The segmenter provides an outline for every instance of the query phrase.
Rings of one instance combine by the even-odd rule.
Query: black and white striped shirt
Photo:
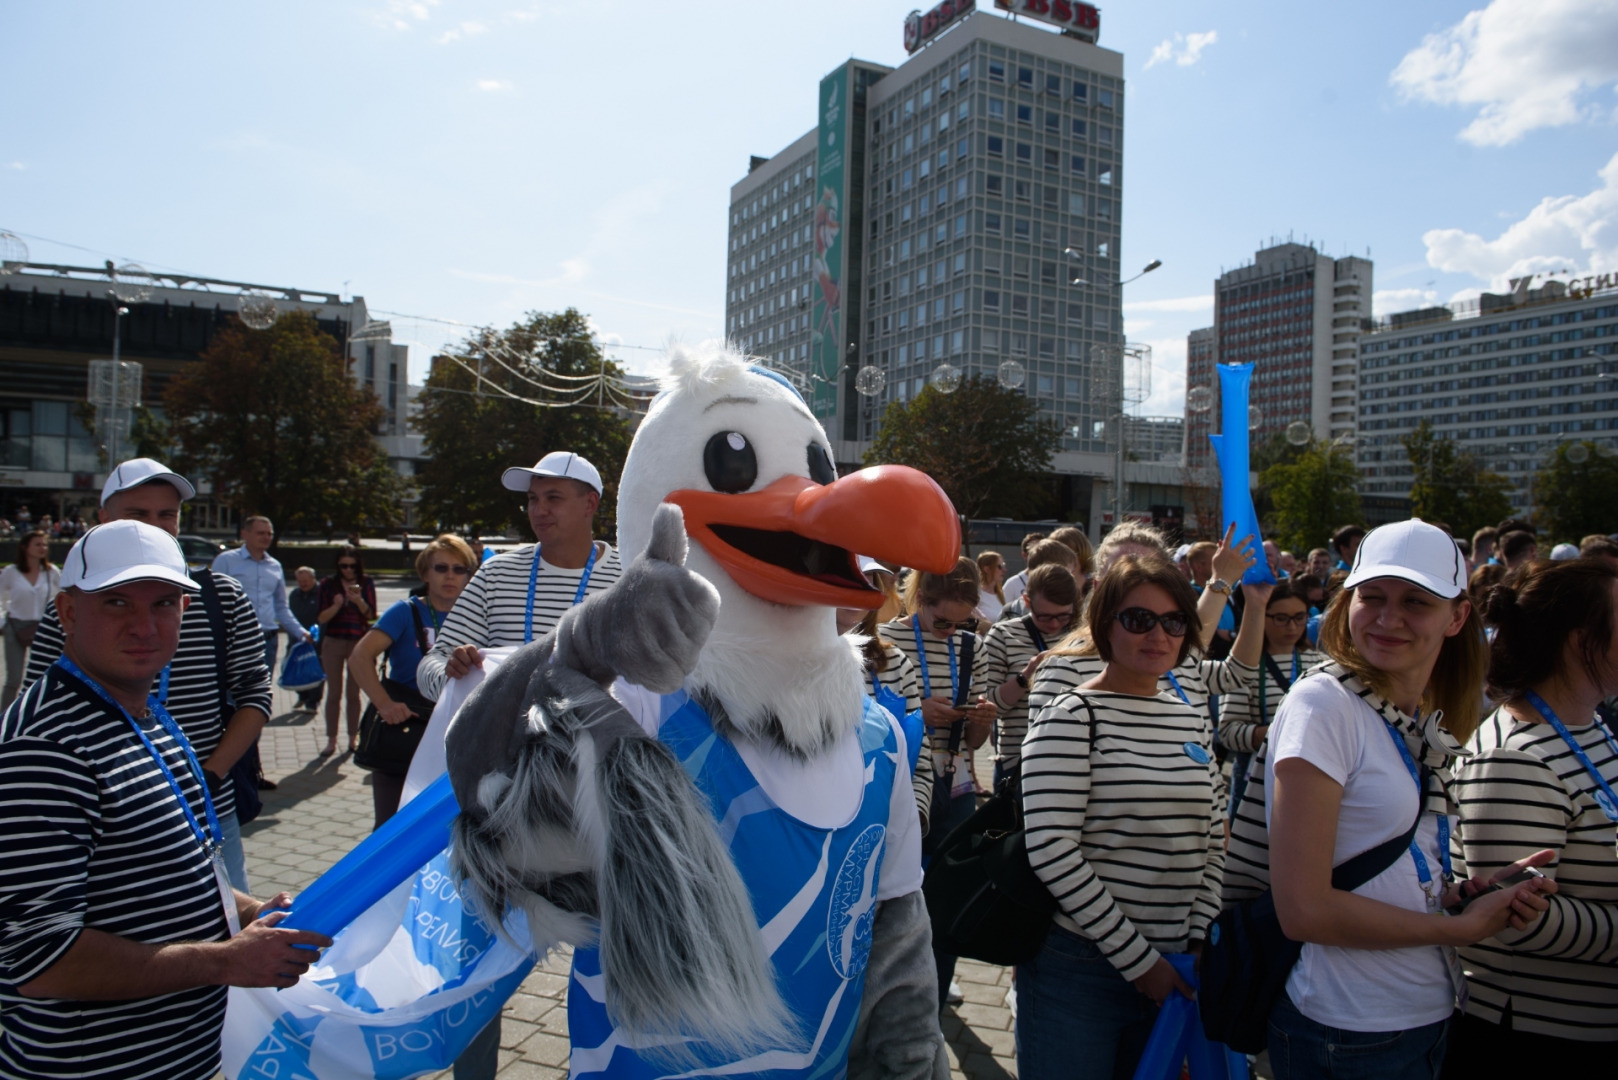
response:
[[[97,1077],[113,1080],[204,1080],[218,1070],[226,988],[203,987],[142,999],[108,1002],[26,998],[17,991],[58,962],[86,927],[146,944],[222,941],[229,933],[212,869],[168,783],[124,716],[59,667],[52,667],[0,719],[0,1078]],[[154,718],[139,721],[174,775],[199,822],[206,820],[202,793],[179,746]]]
[[[1028,725],[1030,699],[1027,691],[1015,705],[1006,706],[1000,702],[998,688],[1019,674],[1033,657],[1044,650],[1030,629],[1030,617],[1025,617],[995,623],[985,638],[985,650],[990,658],[986,683],[991,697],[1000,708],[997,718],[994,735],[995,759],[1004,769],[1014,768],[1020,759],[1022,742]]]
[[[221,689],[226,691],[235,709],[251,707],[270,717],[272,708],[271,673],[264,662],[264,636],[254,610],[238,581],[227,574],[209,571],[217,588],[227,631],[225,672],[219,672],[212,626],[202,597],[194,594],[182,618],[179,646],[171,666],[166,707],[190,742],[199,762],[205,762],[216,750],[230,716],[221,714]],[[63,634],[53,602],[39,628],[29,655],[26,682],[30,684],[43,676],[63,651]],[[216,811],[221,818],[236,811],[233,787],[227,783],[215,797]]]
[[[536,545],[529,544],[495,556],[480,567],[457,600],[436,637],[434,646],[418,665],[417,688],[431,700],[437,700],[445,682],[445,668],[455,648],[469,644],[483,649],[524,644],[530,578],[536,555]],[[541,557],[534,593],[532,634],[535,641],[551,631],[566,611],[572,606],[584,568],[567,569],[552,565]],[[597,558],[588,582],[586,596],[603,592],[619,579],[622,571],[618,552],[604,542],[597,542]]]
[[[892,691],[904,700],[906,714],[919,709],[921,701],[920,685],[916,670],[903,651],[886,639],[880,637],[885,663],[883,670],[876,673],[877,682],[883,687]],[[933,777],[926,755],[917,754],[917,766],[912,775],[913,792],[924,836],[928,830]],[[867,671],[865,677],[869,682],[871,672]],[[917,748],[906,747],[913,751]]]
[[[1467,1013],[1498,1024],[1509,1003],[1513,1030],[1597,1043],[1618,1043],[1618,859],[1614,858],[1615,826],[1594,801],[1595,783],[1557,732],[1546,723],[1524,723],[1502,709],[1486,718],[1469,745],[1474,754],[1456,765],[1452,791],[1459,808],[1459,827],[1451,843],[1457,877],[1491,873],[1541,848],[1557,850],[1558,860],[1543,870],[1557,881],[1559,892],[1548,898],[1549,910],[1525,932],[1508,931],[1460,951],[1471,989]],[[1570,726],[1568,730],[1609,785],[1618,787],[1618,759],[1597,724]]]
[[[1058,924],[1093,941],[1125,979],[1135,979],[1153,967],[1162,952],[1182,952],[1202,938],[1219,909],[1223,860],[1223,790],[1213,758],[1212,726],[1207,714],[1167,695],[1144,697],[1092,690],[1062,692],[1035,712],[1022,748],[1022,789],[1028,856],[1033,869],[1059,903]]]
[[[915,669],[919,697],[931,696],[954,700],[954,686],[966,680],[965,702],[968,708],[987,692],[988,658],[983,639],[974,635],[974,654],[970,672],[961,670],[963,631],[953,632],[947,640],[924,631],[921,635],[924,650],[918,655],[912,616],[904,616],[884,624],[879,628],[883,638],[898,647]],[[935,775],[943,776],[948,758],[949,727],[930,728],[929,734]],[[956,758],[953,783],[957,790],[969,785],[974,788],[969,752],[963,742]],[[955,684],[951,681],[950,658],[952,645],[955,653],[957,669]]]
[[[1193,708],[1206,714],[1210,696],[1230,694],[1255,683],[1258,668],[1248,666],[1233,656],[1221,660],[1199,659],[1194,649],[1186,661],[1172,670],[1173,680],[1166,674],[1159,682],[1159,693],[1182,700]],[[1063,653],[1050,656],[1038,669],[1029,696],[1029,713],[1033,716],[1059,693],[1075,689],[1101,674],[1106,664],[1097,653]]]

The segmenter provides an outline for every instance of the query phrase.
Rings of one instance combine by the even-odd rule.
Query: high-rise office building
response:
[[[1092,509],[1090,478],[1110,478],[1106,421],[1116,410],[1116,373],[1092,357],[1093,345],[1122,343],[1118,252],[1122,202],[1123,56],[1094,45],[1099,19],[1087,4],[1029,5],[1017,0],[996,6],[1063,9],[1073,17],[1051,29],[977,10],[968,0],[952,0],[912,20],[905,37],[914,54],[897,68],[851,59],[821,81],[818,125],[771,158],[753,158],[748,174],[731,188],[726,333],[744,349],[798,375],[843,464],[857,463],[888,403],[914,398],[941,365],[993,379],[1008,360],[1023,367],[1025,392],[1066,432],[1055,467],[1071,476],[1068,503],[1087,519]],[[855,388],[859,370],[868,366],[881,372],[881,390],[868,396]]]
[[[1195,330],[1188,341],[1187,387],[1208,386],[1217,398],[1218,384],[1212,364],[1254,363],[1249,402],[1262,412],[1256,440],[1263,441],[1297,421],[1308,423],[1315,438],[1338,439],[1355,435],[1357,341],[1370,324],[1373,264],[1368,258],[1327,256],[1312,245],[1287,242],[1256,252],[1251,263],[1222,274],[1215,283],[1215,326],[1210,331]],[[1197,414],[1187,407],[1188,461],[1197,466],[1210,464],[1212,456],[1206,436],[1218,408]]]
[[[1391,515],[1406,512],[1414,472],[1401,440],[1426,420],[1436,436],[1452,440],[1513,483],[1511,498],[1516,512],[1532,510],[1532,478],[1560,441],[1594,441],[1604,452],[1618,452],[1618,327],[1618,274],[1603,274],[1566,283],[1552,280],[1533,290],[1527,277],[1509,294],[1484,294],[1475,302],[1393,314],[1360,340],[1357,457],[1367,509],[1385,505]]]

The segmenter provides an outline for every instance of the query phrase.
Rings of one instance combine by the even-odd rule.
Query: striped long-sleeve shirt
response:
[[[1273,653],[1269,658],[1285,681],[1285,686],[1278,685],[1268,663],[1261,662],[1252,681],[1226,693],[1221,702],[1218,731],[1221,743],[1226,749],[1239,753],[1254,753],[1258,748],[1257,729],[1271,724],[1290,686],[1326,659],[1324,655],[1311,649],[1304,648],[1285,653]]]
[[[877,682],[883,687],[892,691],[904,700],[904,708],[907,714],[919,709],[921,700],[920,683],[915,668],[903,651],[886,639],[880,639],[883,651],[885,667],[876,674]],[[917,756],[917,765],[912,774],[912,787],[924,836],[928,832],[933,779],[932,770],[926,754]]]
[[[199,762],[206,762],[218,747],[230,715],[221,715],[222,690],[238,710],[253,707],[269,718],[272,708],[271,673],[264,662],[264,639],[255,610],[235,577],[212,571],[227,632],[224,672],[219,671],[212,626],[203,597],[194,595],[182,618],[178,649],[171,664],[166,706],[188,739]],[[41,678],[62,653],[64,636],[53,602],[39,628],[29,656],[26,681],[29,685]],[[214,797],[217,814],[235,814],[235,790],[227,782]]]
[[[1022,748],[1022,790],[1028,854],[1033,869],[1059,903],[1058,923],[1094,942],[1125,979],[1135,979],[1153,967],[1162,952],[1182,952],[1202,937],[1219,908],[1223,859],[1223,799],[1212,752],[1212,724],[1205,713],[1168,696],[1140,697],[1094,690],[1061,692],[1035,713]]]
[[[432,701],[438,698],[445,682],[445,669],[451,654],[459,646],[470,644],[484,649],[525,643],[530,578],[536,558],[541,559],[533,596],[532,640],[537,640],[550,632],[574,602],[584,569],[557,567],[545,561],[535,545],[529,544],[496,556],[480,566],[445,619],[432,648],[418,665],[417,688]],[[603,542],[597,542],[597,557],[586,588],[586,596],[605,591],[620,578],[622,570],[618,551]]]
[[[1457,876],[1487,874],[1544,847],[1559,852],[1556,861],[1542,869],[1559,884],[1546,913],[1526,931],[1510,931],[1459,951],[1470,982],[1468,1013],[1498,1024],[1509,1003],[1514,1030],[1589,1042],[1618,1043],[1618,860],[1615,856],[1615,826],[1594,800],[1597,786],[1566,743],[1548,723],[1525,723],[1503,708],[1488,716],[1469,744],[1474,754],[1456,768],[1452,790],[1459,807],[1459,827],[1451,843]],[[1607,784],[1618,787],[1618,757],[1597,723],[1588,723],[1568,729]]]
[[[1025,692],[1017,703],[1009,706],[1002,704],[998,690],[1004,683],[1019,674],[1031,659],[1050,645],[1031,623],[1031,617],[1025,617],[996,623],[985,637],[985,649],[989,661],[986,683],[990,696],[1000,708],[994,732],[995,761],[1004,769],[1014,768],[1020,760],[1022,743],[1025,736],[1029,717],[1029,695]]]
[[[1173,680],[1166,674],[1159,682],[1159,693],[1182,700],[1193,708],[1206,714],[1210,697],[1216,694],[1227,695],[1241,690],[1256,681],[1258,669],[1244,664],[1233,656],[1222,660],[1198,659],[1194,650],[1186,661],[1172,670]],[[1038,669],[1029,696],[1029,713],[1034,716],[1057,695],[1076,688],[1101,674],[1105,664],[1098,654],[1061,653],[1050,656]]]
[[[911,615],[882,624],[880,632],[884,639],[897,646],[914,668],[922,697],[930,696],[951,699],[961,680],[966,679],[965,700],[969,705],[987,693],[988,657],[981,638],[976,638],[971,671],[960,671],[962,632],[953,633],[947,641],[925,632],[920,636],[924,648],[918,653]],[[949,730],[947,726],[929,730],[935,774],[942,777],[946,768]],[[971,765],[964,742],[955,762],[954,791],[957,795],[974,787]],[[955,682],[951,680],[950,659],[952,645],[956,656]]]
[[[0,717],[0,1077],[205,1080],[218,1070],[226,994],[224,986],[205,986],[134,1000],[88,1001],[25,997],[17,990],[54,966],[88,928],[147,944],[223,941],[229,933],[211,866],[166,779],[125,718],[61,668],[51,668]],[[173,775],[199,821],[205,818],[202,791],[177,744],[156,720],[137,720]]]

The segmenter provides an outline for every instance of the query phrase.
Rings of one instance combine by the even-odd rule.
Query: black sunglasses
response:
[[[452,573],[458,576],[466,576],[470,574],[471,570],[465,566],[460,564],[453,564],[435,563],[429,568],[434,572],[442,574],[447,573]]]
[[[1116,618],[1126,631],[1139,635],[1147,634],[1155,627],[1160,625],[1166,634],[1172,637],[1184,637],[1188,630],[1189,624],[1187,617],[1181,612],[1156,613],[1142,607],[1132,607],[1119,612]]]
[[[344,561],[337,564],[338,569],[357,569],[358,565],[357,563],[350,561]]]

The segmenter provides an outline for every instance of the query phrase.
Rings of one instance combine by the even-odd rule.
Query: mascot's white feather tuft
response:
[[[726,382],[745,375],[748,368],[747,358],[716,339],[695,346],[673,345],[667,355],[668,373],[661,383],[663,391],[693,393],[714,389]]]

